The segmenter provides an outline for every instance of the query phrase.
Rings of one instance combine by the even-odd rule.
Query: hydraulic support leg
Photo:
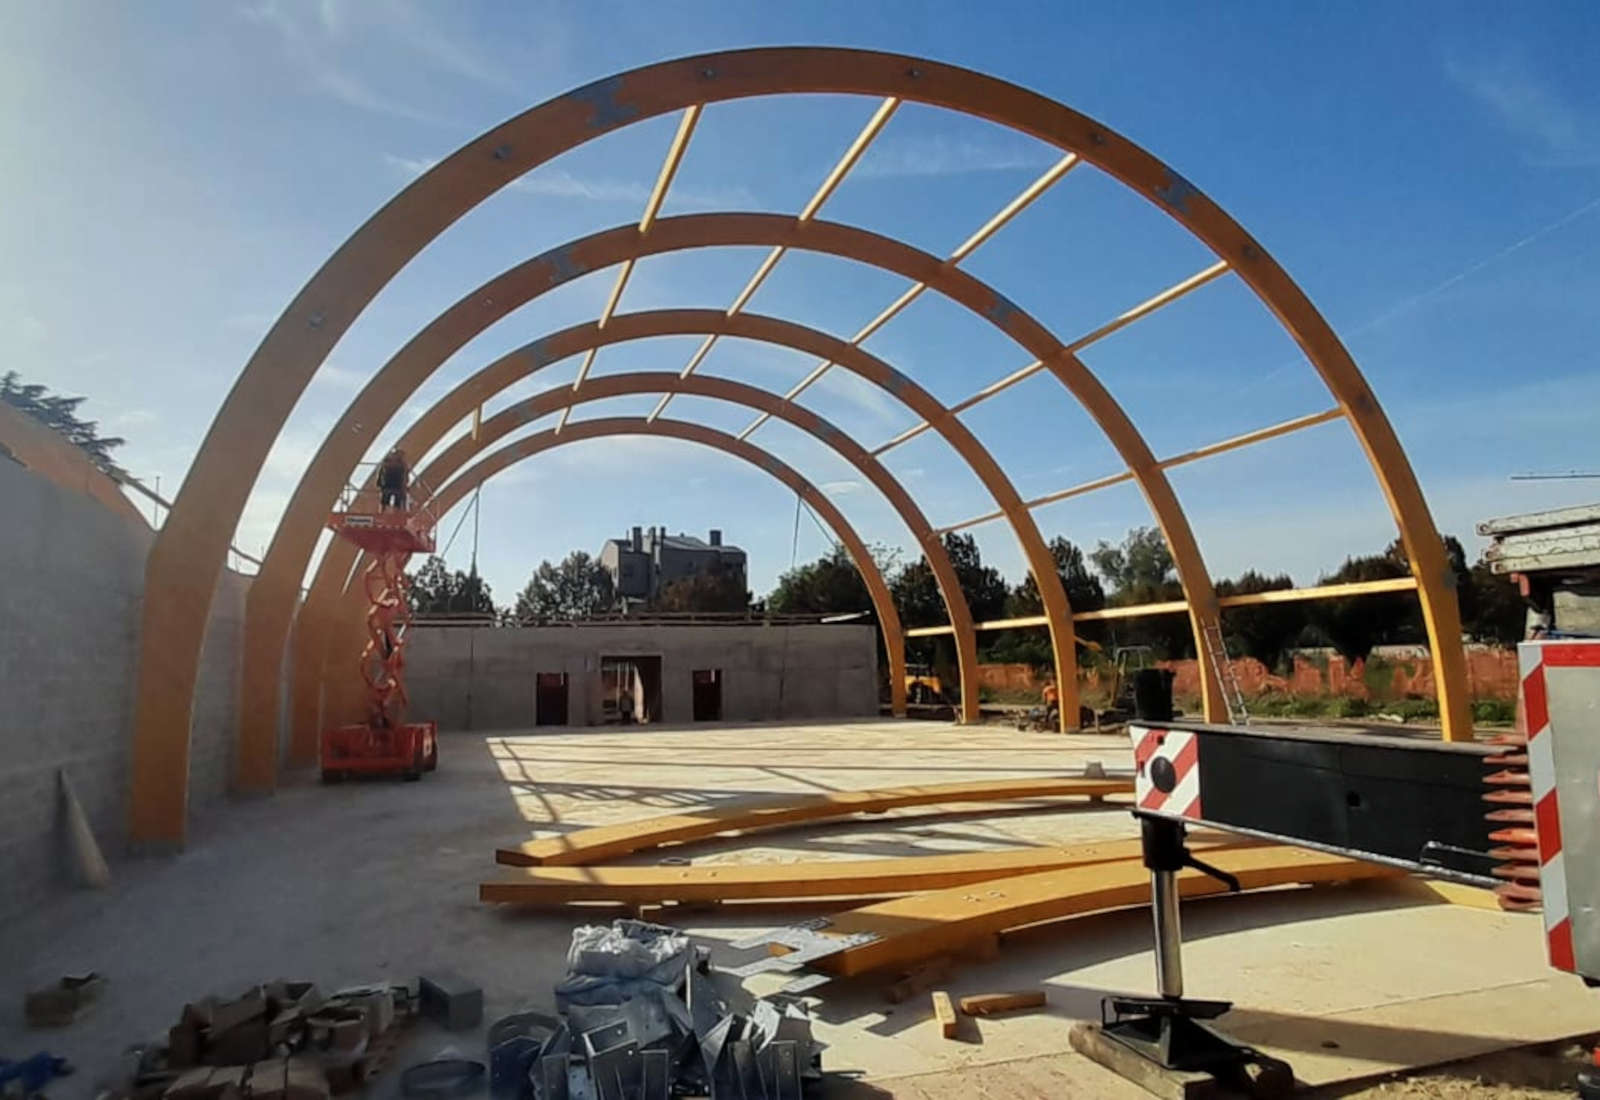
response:
[[[1186,847],[1184,826],[1169,819],[1140,815],[1144,862],[1151,876],[1158,998],[1108,997],[1103,1002],[1099,1043],[1115,1044],[1158,1071],[1175,1074],[1204,1073],[1257,1097],[1285,1096],[1293,1087],[1293,1074],[1288,1065],[1235,1042],[1200,1021],[1215,1019],[1231,1009],[1231,1002],[1184,999],[1178,872],[1188,866],[1220,880],[1237,892],[1239,884],[1234,877],[1195,858]],[[1127,1065],[1126,1058],[1096,1058],[1119,1072]],[[1094,1049],[1084,1051],[1094,1057]]]

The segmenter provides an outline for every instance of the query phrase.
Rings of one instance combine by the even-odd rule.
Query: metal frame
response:
[[[229,540],[272,443],[318,366],[368,303],[407,262],[465,212],[516,178],[570,148],[643,119],[721,101],[777,93],[839,93],[908,100],[976,115],[1046,141],[1111,175],[1158,206],[1200,239],[1249,286],[1295,339],[1346,413],[1388,501],[1412,567],[1434,654],[1445,737],[1470,738],[1471,720],[1453,579],[1425,501],[1392,428],[1348,353],[1300,289],[1244,230],[1177,172],[1114,132],[1056,102],[991,77],[949,65],[871,51],[800,47],[732,51],[664,62],[601,80],[537,106],[480,136],[409,185],[339,248],[295,298],[245,366],[205,438],[147,562],[131,759],[130,837],[136,842],[181,843],[186,833],[189,730],[201,643]],[[1173,552],[1196,625],[1215,620],[1216,600],[1188,527],[1161,470],[1124,417],[1073,354],[996,294],[976,305],[998,322],[1021,326],[1037,359],[1073,389],[1134,470]],[[793,232],[768,244],[789,244],[816,235],[817,224],[789,219]],[[935,267],[905,273],[916,282],[960,275]],[[646,235],[630,227],[641,244],[658,236],[666,221],[657,221]],[[577,265],[585,258],[570,252],[563,259]],[[1207,704],[1217,710],[1214,683]]]

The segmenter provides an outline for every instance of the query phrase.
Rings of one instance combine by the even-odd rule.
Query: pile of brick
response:
[[[326,1100],[333,1093],[357,1086],[391,1048],[399,1026],[416,1014],[416,999],[407,987],[382,984],[353,987],[325,997],[312,982],[277,981],[253,987],[231,1000],[208,997],[185,1005],[177,1023],[169,1030],[165,1047],[145,1048],[132,1075],[127,1095],[133,1100]]]

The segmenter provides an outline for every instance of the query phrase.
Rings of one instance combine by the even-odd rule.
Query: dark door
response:
[[[536,726],[566,725],[568,721],[568,678],[566,673],[542,673],[536,673]]]
[[[720,669],[702,669],[693,671],[693,721],[719,721],[722,716],[722,681]]]

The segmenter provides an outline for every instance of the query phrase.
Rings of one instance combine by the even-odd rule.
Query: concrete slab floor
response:
[[[419,783],[290,784],[273,798],[229,804],[198,824],[189,850],[173,858],[120,863],[109,891],[54,897],[0,931],[0,1057],[46,1048],[79,1062],[84,1072],[53,1096],[89,1095],[126,1044],[163,1033],[186,1000],[276,977],[310,978],[327,988],[384,977],[400,981],[434,968],[455,970],[485,985],[487,1021],[524,1007],[548,1010],[577,913],[522,913],[478,904],[475,893],[498,845],[760,793],[852,789],[1077,771],[1090,759],[1126,768],[1130,755],[1122,739],[883,720],[825,724],[573,730],[446,735],[439,770]],[[1186,968],[1191,995],[1234,999],[1228,1027],[1293,1062],[1308,1082],[1333,1080],[1600,1028],[1600,1001],[1544,966],[1538,918],[1419,903],[1376,888],[1283,891],[1185,906]],[[883,980],[833,984],[816,1006],[829,1069],[856,1070],[874,1084],[843,1089],[869,1095],[1046,1095],[1145,1096],[1066,1050],[1069,1021],[1096,1016],[1103,991],[1148,991],[1154,981],[1147,911],[1138,909],[1015,932],[998,960],[961,969],[947,986],[954,995],[1043,986],[1051,1002],[1041,1014],[965,1023],[964,1041],[942,1040],[924,998],[895,1007],[881,999]],[[671,854],[709,861],[875,858],[1133,836],[1125,806],[1059,803],[916,809],[687,846]],[[108,975],[104,1000],[78,1024],[58,1032],[24,1032],[19,1013],[23,990],[87,968]],[[662,912],[659,916],[717,944],[816,912],[815,906]],[[482,1036],[420,1028],[398,1061],[403,1064],[452,1051],[481,1056]],[[395,1094],[393,1070],[371,1088],[376,1096]],[[782,983],[766,976],[748,984],[758,994]],[[717,962],[743,958],[718,945]]]

